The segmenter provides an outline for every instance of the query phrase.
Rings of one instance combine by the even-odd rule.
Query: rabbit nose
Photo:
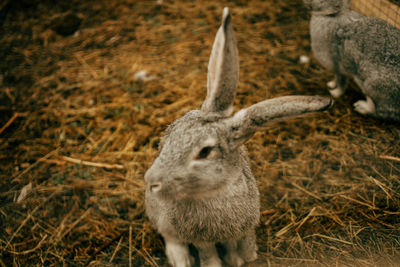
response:
[[[162,185],[160,181],[161,179],[160,175],[158,175],[158,172],[154,170],[155,169],[151,167],[146,173],[145,176],[145,180],[150,191],[150,192],[155,193],[160,191],[162,187]]]
[[[161,189],[161,183],[154,183],[149,185],[150,189],[150,190],[152,193],[156,193],[160,191]]]

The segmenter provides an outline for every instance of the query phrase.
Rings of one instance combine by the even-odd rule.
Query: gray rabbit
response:
[[[221,266],[222,261],[216,248],[217,243],[223,247],[223,261],[230,266],[240,266],[257,258],[255,229],[259,221],[259,194],[255,179],[251,171],[246,150],[243,144],[261,127],[271,120],[318,111],[322,111],[330,107],[332,103],[330,97],[310,96],[289,96],[270,99],[241,110],[232,116],[234,100],[238,83],[239,71],[237,46],[231,23],[228,8],[224,8],[222,22],[215,39],[208,67],[207,96],[200,110],[192,110],[172,123],[167,129],[160,143],[160,153],[145,175],[146,187],[146,213],[152,223],[165,240],[166,254],[171,265],[175,267],[188,267],[193,263],[189,253],[188,244],[194,245],[198,251],[201,266]]]
[[[304,0],[305,5],[312,10],[310,29],[312,48],[314,55],[324,67],[335,73],[336,79],[327,84],[333,97],[340,97],[344,92],[349,78],[353,78],[367,99],[358,101],[354,105],[356,112],[388,120],[400,121],[400,30],[382,20],[375,18],[368,18],[350,10],[350,0]]]

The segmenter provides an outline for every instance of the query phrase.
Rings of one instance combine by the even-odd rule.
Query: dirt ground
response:
[[[0,3],[0,163],[0,266],[167,266],[162,239],[152,228],[144,214],[144,173],[155,158],[160,137],[168,124],[188,111],[199,108],[205,96],[207,63],[223,7],[230,7],[238,44],[240,60],[240,83],[235,104],[237,110],[268,98],[290,94],[327,95],[326,82],[334,77],[322,68],[311,55],[308,28],[309,15],[301,0],[172,1],[104,0],[95,1],[7,0]],[[358,115],[351,104],[363,97],[352,83],[347,93],[327,112],[270,124],[247,143],[253,169],[261,194],[261,220],[257,231],[259,260],[249,266],[395,266],[400,264],[400,131],[398,123],[384,122]],[[299,63],[301,55],[310,58],[309,62]],[[145,69],[146,75],[136,75]]]

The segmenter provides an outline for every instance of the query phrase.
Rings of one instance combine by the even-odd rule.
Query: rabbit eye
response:
[[[207,147],[203,147],[200,151],[197,157],[195,158],[198,159],[206,159],[209,155],[213,149],[215,147],[209,146],[205,146]]]

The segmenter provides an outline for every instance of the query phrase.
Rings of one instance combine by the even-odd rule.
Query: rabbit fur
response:
[[[145,199],[146,213],[153,225],[164,238],[167,258],[173,267],[187,267],[194,263],[189,253],[188,244],[192,244],[197,248],[201,266],[221,266],[222,262],[216,247],[217,243],[224,247],[223,261],[230,266],[240,266],[245,262],[255,260],[257,256],[255,229],[259,221],[259,194],[255,179],[251,171],[244,143],[261,127],[271,120],[312,112],[325,110],[333,104],[329,97],[311,96],[286,96],[263,101],[240,111],[232,116],[234,100],[238,83],[239,71],[237,46],[228,8],[223,9],[222,24],[217,33],[210,58],[208,69],[207,96],[200,110],[192,110],[172,123],[167,129],[160,143],[159,154],[145,175],[146,187]]]
[[[344,93],[349,78],[352,78],[361,89],[367,100],[357,101],[354,105],[356,111],[362,114],[370,115],[382,119],[396,121],[400,121],[400,30],[378,18],[369,18],[350,10],[350,0],[304,0],[305,5],[312,10],[310,29],[312,51],[323,67],[335,73],[335,79],[327,84],[333,97],[339,97]]]

